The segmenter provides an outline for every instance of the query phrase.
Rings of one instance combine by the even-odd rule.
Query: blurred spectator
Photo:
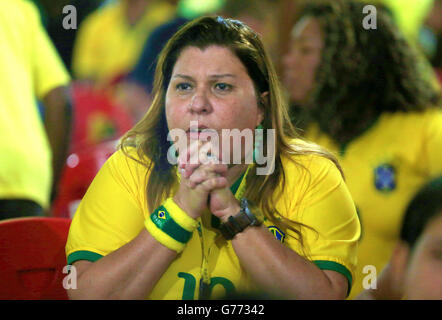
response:
[[[72,58],[72,54],[75,38],[77,34],[78,28],[86,16],[99,7],[103,0],[56,0],[31,0],[39,7],[42,17],[43,23],[52,41],[69,72],[72,73],[71,66]],[[63,13],[63,8],[68,5],[74,6],[76,10],[76,23],[77,29],[65,29],[63,26],[63,19],[68,15]]]
[[[363,11],[363,4],[349,0],[324,0],[310,3],[302,14],[302,18],[294,27],[291,48],[285,59],[285,83],[293,101],[303,107],[297,109],[300,114],[309,114],[304,119],[304,137],[336,153],[345,173],[347,183],[358,210],[362,225],[362,235],[358,251],[358,266],[350,299],[362,290],[363,267],[370,265],[381,271],[390,257],[398,238],[402,218],[406,205],[419,187],[430,178],[442,173],[442,113],[440,107],[440,96],[421,58],[409,44],[390,17],[380,6],[377,11],[377,28],[366,30],[360,26],[366,15]],[[294,113],[294,123],[300,120],[299,114]]]
[[[51,187],[55,190],[68,147],[70,127],[70,104],[66,87],[70,80],[69,76],[47,35],[41,23],[37,8],[30,1],[16,0],[0,0],[0,78],[0,198],[0,219],[22,216],[42,215],[50,206]],[[36,103],[37,99],[43,102],[45,120],[43,125]]]
[[[75,78],[91,80],[95,82],[107,84],[124,75],[131,70],[138,59],[142,49],[143,44],[150,33],[155,27],[166,21],[173,15],[174,8],[168,1],[148,0],[117,0],[101,7],[84,20],[79,29],[73,52],[73,71]]]
[[[418,192],[409,205],[405,213],[400,234],[400,239],[397,243],[389,264],[383,271],[378,280],[376,289],[364,290],[357,299],[366,300],[408,299],[413,300],[442,300],[442,266],[440,262],[442,255],[442,176],[428,183]]]

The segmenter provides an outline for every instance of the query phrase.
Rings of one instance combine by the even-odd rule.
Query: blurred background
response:
[[[50,206],[45,208],[46,216],[72,217],[78,203],[97,171],[113,151],[121,135],[135,124],[145,113],[150,105],[155,59],[170,36],[185,22],[204,14],[217,14],[243,21],[259,33],[282,79],[282,57],[287,53],[292,29],[305,2],[300,0],[96,0],[30,0],[38,10],[41,25],[47,33],[70,78],[68,88],[72,112],[70,138],[61,157],[65,159],[54,176]],[[408,40],[424,55],[438,77],[442,80],[442,6],[439,0],[377,0],[366,2],[372,4],[381,3],[390,9],[395,21]],[[36,105],[43,121],[45,117],[45,103],[36,96]],[[62,22],[75,14],[75,28],[69,29]],[[75,12],[62,10],[67,6],[74,6]]]
[[[4,257],[17,260],[22,270],[30,270],[36,263],[45,262],[41,252],[49,253],[52,249],[59,262],[56,280],[44,274],[39,281],[22,279],[20,286],[32,286],[35,290],[25,290],[27,295],[13,294],[10,287],[0,292],[0,299],[13,297],[36,298],[67,298],[60,282],[65,259],[63,251],[70,221],[87,189],[100,168],[114,151],[122,135],[143,117],[151,104],[153,80],[157,57],[169,38],[186,22],[203,15],[215,14],[243,21],[259,34],[275,66],[284,88],[289,105],[294,107],[298,101],[290,101],[297,93],[294,88],[300,83],[290,83],[289,66],[294,67],[292,71],[301,82],[313,75],[308,65],[290,64],[291,41],[295,24],[300,21],[300,14],[305,5],[317,0],[0,0],[0,220],[21,217],[48,217],[51,221],[38,228],[33,224],[6,228],[8,223],[0,224],[0,249],[9,250],[7,254],[0,252],[0,261],[2,280],[14,277]],[[436,87],[442,82],[442,0],[360,0],[365,3],[384,6],[407,41],[421,55]],[[382,191],[393,188],[390,168],[381,168],[381,183],[375,187]],[[316,49],[313,45],[294,50],[308,61]],[[56,296],[41,295],[48,283],[56,284]],[[57,236],[48,229],[60,217]],[[21,242],[24,254],[17,254]],[[48,264],[54,261],[54,256],[48,256]],[[47,243],[58,244],[55,250]]]

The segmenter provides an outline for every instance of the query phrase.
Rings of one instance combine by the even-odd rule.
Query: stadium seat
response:
[[[54,201],[51,213],[53,217],[66,218],[73,218],[78,205],[86,192],[93,179],[107,159],[115,152],[119,140],[103,142],[98,144],[73,150],[68,157],[60,179],[58,190],[58,194]]]
[[[0,299],[5,300],[67,300],[67,294],[63,286],[63,279],[68,275],[63,273],[66,263],[66,259],[64,250],[71,220],[63,218],[31,217],[27,218],[18,218],[0,221]]]

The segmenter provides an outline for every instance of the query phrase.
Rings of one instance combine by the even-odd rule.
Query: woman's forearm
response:
[[[266,228],[262,227],[249,227],[242,232],[237,234],[232,241],[233,247],[242,265],[254,281],[264,293],[273,295],[277,298],[302,299],[338,299],[345,298],[346,288],[342,288],[328,277],[327,271],[323,271],[318,268],[312,263],[278,242]]]
[[[67,291],[71,299],[145,299],[152,290],[157,282],[172,262],[177,256],[176,252],[167,248],[155,240],[147,230],[143,229],[138,236],[124,246],[95,262],[84,264],[82,260],[74,264],[74,268],[78,266],[77,275],[77,289],[71,289]]]

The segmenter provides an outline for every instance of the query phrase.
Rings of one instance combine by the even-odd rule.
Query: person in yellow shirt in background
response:
[[[310,3],[293,29],[290,51],[284,58],[285,71],[284,80],[292,101],[302,106],[295,110],[304,116],[304,138],[315,142],[336,154],[343,168],[347,183],[358,210],[362,226],[362,235],[358,250],[358,264],[355,281],[350,298],[355,297],[362,289],[365,266],[372,266],[379,274],[388,261],[398,239],[401,222],[405,207],[419,187],[430,178],[442,173],[442,112],[440,106],[440,93],[433,85],[433,80],[422,68],[421,58],[401,33],[389,15],[382,8],[377,7],[377,27],[364,29],[363,22],[368,14],[363,11],[364,3],[347,0],[324,0]],[[292,119],[296,123],[300,118],[295,112]]]
[[[85,19],[79,27],[77,38],[74,47],[72,67],[74,78],[81,80],[85,79],[102,84],[107,84],[124,75],[133,68],[138,59],[144,44],[151,31],[156,27],[170,19],[175,14],[175,7],[167,1],[149,0],[116,0],[101,7]]]
[[[0,0],[0,81],[0,219],[27,216],[43,215],[50,207],[50,198],[51,190],[56,190],[56,185],[65,159],[69,141],[71,107],[67,90],[70,81],[70,77],[50,40],[41,24],[37,8],[31,2],[22,0]],[[45,122],[43,122],[37,106],[37,99],[43,102]]]
[[[403,218],[400,236],[388,265],[379,276],[376,282],[376,288],[364,290],[356,299],[363,300],[397,300],[401,299],[416,300],[442,300],[442,266],[441,262],[442,252],[442,176],[428,182],[416,194],[408,206]]]

